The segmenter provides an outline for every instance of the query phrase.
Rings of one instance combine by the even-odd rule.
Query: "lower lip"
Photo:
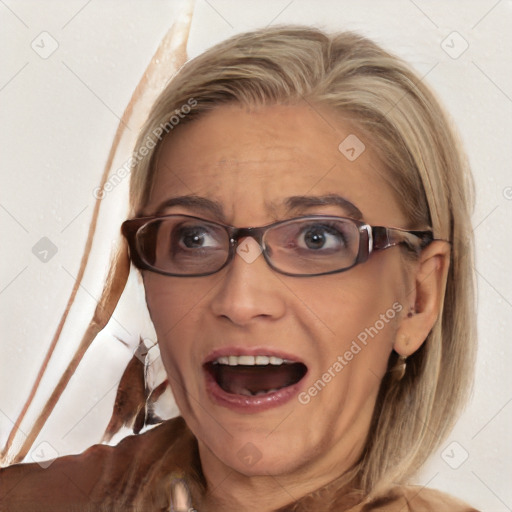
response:
[[[228,393],[221,388],[209,371],[203,369],[206,379],[206,390],[211,400],[216,404],[240,413],[246,413],[248,414],[261,412],[281,406],[290,401],[294,396],[298,394],[305,376],[298,382],[290,386],[278,390],[268,394],[255,396],[248,396]]]

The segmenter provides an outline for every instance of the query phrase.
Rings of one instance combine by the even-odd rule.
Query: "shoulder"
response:
[[[419,486],[403,486],[400,491],[404,499],[407,503],[411,512],[433,511],[438,512],[478,512],[477,510],[461,500],[438,490]]]
[[[458,512],[479,512],[479,511],[462,501],[443,492],[437,490],[419,486],[408,485],[395,488],[385,496],[374,500],[374,501],[365,505],[360,512]]]
[[[34,510],[29,507],[37,503],[39,510],[69,510],[69,504],[99,508],[99,504],[105,503],[106,496],[114,500],[134,499],[140,492],[140,484],[148,474],[161,465],[162,459],[171,459],[179,466],[190,464],[190,454],[193,450],[194,438],[181,417],[167,421],[144,434],[126,437],[116,446],[94,445],[81,454],[57,458],[48,465],[31,464],[17,464],[0,470],[0,486],[2,490],[0,501],[0,510]]]

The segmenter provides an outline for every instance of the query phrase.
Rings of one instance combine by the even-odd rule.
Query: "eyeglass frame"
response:
[[[227,266],[234,258],[239,241],[244,238],[249,237],[253,238],[260,247],[265,260],[271,269],[281,274],[296,277],[311,277],[327,275],[344,272],[366,261],[373,252],[383,250],[395,246],[404,245],[418,253],[435,240],[431,229],[423,230],[408,230],[394,227],[374,226],[368,224],[361,220],[341,216],[325,215],[307,215],[279,221],[259,227],[243,227],[239,228],[199,217],[183,214],[168,214],[161,215],[138,217],[126,220],[121,224],[121,231],[128,243],[131,261],[139,270],[148,270],[163,275],[174,277],[202,277],[215,274]],[[321,273],[307,274],[296,274],[282,271],[275,267],[270,260],[263,245],[263,236],[267,230],[283,224],[303,219],[332,219],[349,221],[357,227],[359,232],[359,251],[353,264],[348,267]],[[154,267],[143,259],[138,249],[137,234],[141,228],[152,221],[164,219],[170,217],[182,217],[210,223],[223,228],[229,236],[229,245],[227,258],[223,265],[214,271],[197,274],[179,274],[167,272]]]

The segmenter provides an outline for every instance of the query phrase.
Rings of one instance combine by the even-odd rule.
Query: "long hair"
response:
[[[154,106],[137,142],[130,186],[130,203],[132,214],[136,215],[147,202],[154,178],[156,155],[164,137],[171,137],[180,124],[190,122],[211,110],[228,103],[252,107],[276,104],[295,104],[304,100],[312,106],[325,106],[356,123],[372,144],[385,171],[385,176],[412,228],[431,225],[435,237],[451,241],[451,257],[444,299],[440,315],[422,347],[409,358],[406,376],[396,383],[388,373],[382,381],[361,463],[361,486],[368,496],[407,480],[439,445],[453,425],[471,390],[475,351],[475,307],[473,265],[473,240],[470,219],[473,203],[473,183],[467,163],[447,116],[430,90],[406,64],[366,38],[349,32],[329,35],[317,29],[297,26],[285,26],[259,30],[235,36],[215,46],[186,64],[170,81]],[[393,365],[395,356],[390,355],[389,367]]]

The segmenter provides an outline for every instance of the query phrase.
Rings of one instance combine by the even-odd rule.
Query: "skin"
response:
[[[368,261],[344,273],[302,279],[278,274],[269,268],[261,256],[249,264],[237,255],[229,266],[214,275],[195,278],[176,278],[143,271],[148,307],[156,330],[164,362],[179,409],[199,441],[200,457],[209,492],[196,507],[202,510],[273,510],[323,486],[351,468],[363,449],[379,387],[392,349],[403,355],[411,355],[424,341],[439,313],[449,262],[447,243],[433,242],[414,263],[404,258],[402,248],[394,247],[372,254]],[[176,205],[165,212],[189,214],[237,226],[258,226],[301,215],[318,214],[348,216],[340,206],[315,207],[299,212],[286,212],[280,205],[284,198],[297,195],[324,195],[336,192],[357,206],[368,224],[410,228],[391,189],[382,178],[383,170],[370,141],[342,118],[322,108],[302,104],[291,106],[268,106],[250,110],[236,105],[222,106],[189,124],[178,127],[160,148],[154,185],[143,214],[153,214],[164,200],[180,195],[196,194],[220,202],[226,215],[222,220],[205,211]],[[306,406],[294,399],[279,407],[255,414],[241,414],[212,403],[206,392],[202,363],[213,349],[229,346],[276,348],[295,355],[309,366],[303,389],[309,388],[346,351],[360,332],[372,325],[397,301],[404,307]],[[351,133],[359,134],[367,149],[352,163],[338,149],[338,145]],[[251,442],[261,459],[250,467],[237,453]],[[406,315],[412,306],[417,312],[410,318]]]

